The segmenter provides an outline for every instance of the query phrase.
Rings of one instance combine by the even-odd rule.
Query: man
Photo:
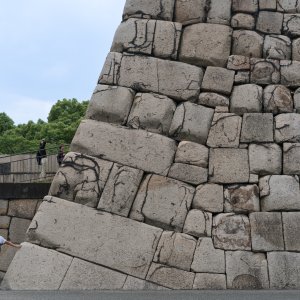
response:
[[[5,244],[16,248],[21,248],[21,245],[12,243],[12,242],[6,240],[4,237],[0,236],[0,247]]]

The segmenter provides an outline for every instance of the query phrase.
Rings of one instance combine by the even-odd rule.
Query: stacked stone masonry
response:
[[[85,118],[80,125],[72,143],[72,152],[68,153],[52,184],[49,195],[45,198],[27,232],[28,241],[16,255],[2,283],[2,288],[17,289],[287,289],[300,289],[300,7],[298,1],[284,0],[126,0],[123,21],[117,31],[94,92]],[[46,271],[40,275],[41,264]]]

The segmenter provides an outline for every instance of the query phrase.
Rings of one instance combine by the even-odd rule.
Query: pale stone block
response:
[[[156,284],[154,284],[145,280],[139,279],[131,276],[127,276],[125,283],[122,288],[124,290],[135,290],[133,291],[142,290],[169,290],[169,289]]]
[[[258,9],[258,0],[233,0],[232,5],[232,7],[233,11],[244,12],[255,13]]]
[[[219,106],[223,106],[228,107],[229,105],[229,98],[225,96],[215,93],[200,93],[198,101],[198,104],[207,106],[215,108],[215,107]]]
[[[195,195],[193,199],[192,206],[193,208],[211,212],[214,213],[222,212],[223,210],[224,199],[223,198],[223,185],[221,185],[210,183],[211,184],[207,184],[199,185],[196,189]]]
[[[279,212],[270,213],[262,212],[258,212],[256,213],[251,213],[249,216],[251,227],[252,250],[256,252],[260,252],[279,251],[284,250],[284,246],[283,231],[281,213]]]
[[[284,234],[285,246],[285,250],[290,251],[299,251],[300,249],[300,213],[298,212],[289,212],[287,213],[283,212],[282,214],[282,218]]]
[[[246,213],[260,210],[259,194],[259,190],[257,185],[235,185],[231,186],[227,186],[224,191],[224,212]]]
[[[213,219],[213,228],[212,232],[214,247],[225,250],[251,250],[250,224],[247,216],[243,215],[237,215],[233,213],[217,214]]]
[[[256,25],[256,30],[268,34],[268,33],[273,34],[281,34],[283,19],[283,14],[278,12],[263,11],[259,11],[258,17]]]
[[[300,142],[300,114],[296,113],[289,113],[285,114],[281,114],[276,116],[275,119],[275,140],[277,143],[288,142],[294,142],[296,143]]]
[[[205,21],[206,15],[206,0],[177,0],[175,3],[175,14],[174,18],[176,22],[180,22],[184,25],[196,23],[201,23]]]
[[[121,53],[114,52],[110,52],[107,56],[103,67],[99,77],[98,84],[111,85],[117,85],[119,80],[120,69],[122,57]]]
[[[221,290],[226,289],[226,276],[223,274],[217,274],[203,273],[199,273],[197,274],[196,274],[193,286],[193,289],[200,290]]]
[[[276,10],[277,6],[277,0],[259,0],[259,8],[262,10]]]
[[[211,23],[218,24],[228,25],[230,24],[231,12],[231,0],[221,0],[223,1],[215,0],[210,0],[209,5],[207,17],[207,23]]]
[[[10,200],[9,203],[8,215],[10,216],[17,217],[21,218],[32,219],[35,213],[36,208],[38,200],[35,200],[28,199],[24,200]]]
[[[181,61],[200,66],[212,66],[225,67],[230,54],[232,30],[230,27],[224,25],[214,24],[206,24],[202,23],[200,24],[196,24],[185,27],[182,37],[179,59]]]
[[[189,272],[166,266],[160,264],[152,263],[151,265],[146,279],[150,281],[164,286],[173,289],[189,290],[192,289],[195,276],[195,273]]]
[[[142,130],[129,130],[123,127],[114,126],[110,124],[88,120],[82,121],[73,139],[71,147],[71,151],[83,153],[102,158],[135,168],[150,172],[161,174],[167,174],[169,168],[172,164],[176,149],[176,145],[175,141],[163,136],[154,133],[150,133]]]
[[[300,62],[296,61],[294,61],[284,60],[280,62],[281,68],[281,84],[289,87],[293,87],[298,88],[300,84]]]
[[[8,229],[9,227],[9,226],[11,219],[9,216],[0,216],[0,229]]]
[[[297,14],[284,14],[283,25],[283,33],[286,35],[293,37],[299,37],[300,35],[300,15],[299,13]]]
[[[12,241],[16,243],[21,243],[25,241],[26,237],[26,232],[29,227],[31,220],[24,219],[18,218],[13,217],[11,220],[9,230],[9,236]]]
[[[265,254],[261,253],[254,253],[243,251],[227,251],[226,254],[226,264],[227,284],[227,288],[232,289],[269,289],[268,268],[267,260]]]
[[[290,38],[282,35],[267,35],[265,38],[264,43],[263,54],[265,58],[270,59],[288,60],[291,59],[292,50]]]
[[[284,143],[283,146],[283,174],[294,175],[300,175],[300,143]]]
[[[229,107],[227,106],[216,106],[215,109],[215,113],[228,113],[229,111]]]
[[[234,79],[235,84],[246,84],[250,83],[250,72],[246,71],[237,71]]]
[[[6,200],[2,200],[1,198],[0,203],[0,216],[3,216],[7,214],[8,208],[8,201]]]
[[[219,249],[215,249],[212,242],[212,238],[199,238],[197,244],[191,268],[193,272],[206,273],[225,273],[225,251]]]
[[[299,12],[300,10],[300,2],[299,4],[297,0],[277,0],[277,9],[278,11],[289,12],[293,13],[294,12]]]
[[[250,77],[250,82],[263,85],[268,84],[275,84],[280,83],[280,65],[279,61],[276,60],[262,59],[251,58],[250,61],[251,68]]]
[[[0,270],[4,272],[7,272],[8,269],[17,251],[17,249],[7,245],[3,245],[2,247],[1,245],[0,260]]]
[[[232,55],[228,57],[227,69],[235,70],[236,71],[250,70],[250,58],[246,56],[238,55]]]
[[[300,61],[300,38],[299,38],[292,40],[292,60],[295,60]]]
[[[256,174],[250,174],[249,183],[258,183],[259,181],[259,176]]]
[[[253,16],[249,14],[239,13],[238,13],[234,15],[231,20],[231,26],[235,29],[246,29],[250,30],[254,29],[255,25],[255,20]]]
[[[294,92],[294,105],[297,113],[300,113],[300,88],[298,89]]]
[[[196,237],[211,236],[212,224],[212,214],[210,213],[195,209],[193,209],[189,211],[184,224],[183,232]]]
[[[165,231],[162,235],[157,248],[153,261],[162,264],[188,271],[190,271],[191,266],[195,250],[196,244],[196,239],[186,234]]]
[[[134,91],[130,89],[122,87],[114,86],[102,85],[98,84],[93,94],[86,113],[86,118],[109,123],[114,123],[118,124],[125,125],[131,108],[134,96]]]

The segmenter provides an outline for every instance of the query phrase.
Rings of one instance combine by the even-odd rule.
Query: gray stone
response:
[[[212,120],[213,118],[214,110],[203,106],[188,102],[179,105],[176,110],[173,119],[170,130],[170,135],[174,137],[177,140],[186,140],[199,143],[201,144],[205,144],[207,139]]]
[[[240,141],[245,143],[254,142],[273,142],[274,138],[273,137],[273,113],[245,113],[243,117],[243,121]]]
[[[25,241],[26,237],[26,232],[29,227],[31,220],[24,219],[12,217],[9,229],[9,236],[12,241],[16,243],[21,243]]]
[[[251,70],[250,75],[250,82],[263,85],[268,84],[272,84],[280,83],[280,64],[278,60],[260,59],[259,59],[254,58],[250,59]]]
[[[244,84],[246,85],[235,86],[233,90],[233,92],[231,96],[230,107],[230,111],[234,113],[242,115],[243,114],[249,112],[261,112],[262,108],[262,96],[263,90],[260,86],[252,84]]]
[[[282,85],[268,85],[264,90],[263,97],[263,101],[264,111],[267,112],[271,112],[274,114],[282,113],[293,112],[293,99],[291,93],[289,89]]]
[[[284,143],[283,146],[283,174],[294,175],[300,175],[300,143]]]
[[[127,217],[131,208],[133,202],[143,175],[143,171],[125,166],[114,164],[104,189],[97,208],[105,211],[114,213],[122,216]]]
[[[275,140],[277,143],[288,142],[300,142],[300,114],[294,113],[289,113],[285,114],[281,114],[276,116],[275,119]]]
[[[298,89],[294,92],[294,102],[295,108],[297,113],[300,113],[300,88]]]
[[[219,149],[210,149],[210,160],[209,169],[210,181],[216,183],[241,183],[248,182],[249,178],[248,149],[225,149],[221,148]]]
[[[209,133],[207,141],[207,145],[210,147],[218,147],[237,148],[239,145],[240,133],[241,131],[242,117],[236,115],[232,113],[215,113]]]
[[[127,122],[128,126],[137,129],[145,129],[151,132],[163,134],[168,134],[176,107],[176,104],[168,97],[156,94],[145,94],[138,93],[135,98],[133,103],[129,117]]]
[[[182,37],[181,46],[179,57],[179,60],[192,64],[200,66],[212,66],[225,67],[230,54],[232,30],[230,27],[224,25],[214,24],[206,24],[202,23],[200,24],[196,24],[185,27]]]
[[[82,153],[86,153],[93,156],[100,156],[105,159],[146,171],[161,174],[167,174],[169,167],[171,166],[176,149],[176,145],[175,141],[163,136],[153,133],[149,133],[142,130],[129,130],[123,127],[118,127],[105,123],[88,120],[82,121],[73,139],[71,147],[71,151],[76,151]]]
[[[226,276],[223,274],[217,274],[203,273],[199,273],[197,274],[196,274],[193,286],[193,289],[200,290],[221,290],[226,289]]]
[[[13,290],[58,290],[72,261],[72,257],[57,252],[53,250],[46,249],[38,246],[27,243],[24,243],[16,255],[7,272],[1,284],[1,288]]]
[[[36,208],[38,200],[24,199],[26,200],[13,200],[9,201],[9,207],[7,215],[17,217],[21,218],[32,219],[35,213]]]
[[[127,88],[115,86],[102,85],[98,84],[93,94],[86,113],[86,118],[109,123],[114,123],[118,124],[125,125],[131,108],[134,96],[133,90]]]
[[[8,229],[0,229],[0,235],[6,239],[7,241],[8,237]]]
[[[204,168],[208,168],[208,149],[206,146],[199,144],[191,142],[185,141],[183,141],[179,143],[176,153],[175,158],[175,162],[178,163],[182,163],[194,165]]]
[[[277,0],[259,0],[259,8],[262,10],[276,10],[277,6]]]
[[[214,93],[200,93],[199,97],[198,104],[207,106],[215,108],[215,107],[220,106],[229,106],[229,99],[226,97],[225,96]]]
[[[268,213],[266,212],[258,212],[256,213],[251,213],[249,216],[251,227],[252,250],[256,252],[262,252],[277,251],[284,250],[284,246],[283,231],[281,213],[279,212]]]
[[[223,1],[215,0],[211,0],[209,4],[208,12],[207,17],[207,23],[211,23],[218,24],[228,25],[230,24],[231,12],[231,0],[221,0]]]
[[[59,251],[121,272],[141,278],[145,278],[149,267],[154,255],[162,230],[157,228],[122,217],[104,212],[99,213],[97,210],[57,198],[47,196],[35,216],[28,231],[28,237],[30,241],[39,242],[41,246],[55,248]],[[82,237],[80,244],[77,237]],[[68,214],[64,213],[68,210]]]
[[[299,37],[300,35],[300,14],[284,14],[283,27],[283,33],[289,36],[295,37]]]
[[[216,106],[215,109],[215,113],[228,113],[229,111],[229,107],[227,106]]]
[[[208,169],[197,166],[187,164],[179,163],[174,163],[171,167],[169,171],[168,176],[169,177],[185,182],[196,185],[207,182],[208,178]]]
[[[166,266],[159,264],[153,263],[151,265],[146,279],[150,281],[164,286],[173,289],[189,290],[192,289],[195,276],[195,273],[189,272]]]
[[[201,23],[205,21],[206,15],[206,0],[177,0],[175,3],[175,14],[174,18],[176,22],[180,22],[184,25],[196,23]]]
[[[228,59],[227,68],[233,70],[237,71],[244,70],[250,70],[250,58],[246,56],[238,55],[230,55]]]
[[[298,39],[294,39],[292,43],[292,59],[295,60],[300,61],[300,38],[296,38]]]
[[[193,272],[206,273],[225,273],[225,254],[223,250],[217,249],[214,248],[211,238],[199,238],[197,244],[191,268]]]
[[[281,84],[285,85],[285,86],[298,88],[300,84],[300,62],[296,61],[292,61],[284,60],[280,62],[281,66]]]
[[[261,200],[261,211],[275,211],[280,210],[284,211],[295,210],[300,210],[300,198],[299,179],[295,177],[286,175],[275,175],[271,176],[267,176],[260,178],[259,183],[260,192]]]
[[[1,198],[0,203],[0,216],[3,216],[7,214],[8,208],[8,201],[6,200],[2,200]]]
[[[249,14],[239,13],[238,13],[234,15],[231,20],[231,26],[236,29],[245,29],[252,30],[255,26],[255,20],[253,16]]]
[[[261,253],[254,253],[243,251],[227,251],[226,254],[226,264],[227,284],[227,288],[232,289],[269,289],[268,268],[267,260],[265,254]]]
[[[0,270],[4,272],[6,272],[8,269],[18,249],[7,245],[3,245],[2,247],[1,245],[0,260]]]
[[[212,214],[208,212],[205,212],[197,209],[193,209],[189,211],[184,224],[183,232],[196,237],[211,236],[212,224]]]
[[[223,186],[221,185],[210,183],[211,184],[207,184],[199,185],[196,189],[195,195],[193,199],[192,206],[193,208],[211,212],[214,213],[222,212],[223,210],[224,199],[223,198]]]
[[[270,276],[270,288],[275,289],[300,289],[300,253],[282,252],[269,252],[267,255],[268,260],[268,264]]]
[[[250,72],[246,71],[237,71],[234,80],[235,84],[246,84],[250,83]]]
[[[0,229],[8,229],[9,227],[9,226],[11,219],[9,216],[0,216]]]
[[[268,33],[273,34],[281,34],[283,19],[283,14],[278,12],[263,11],[259,11],[258,17],[256,25],[256,30],[268,34]]]
[[[154,284],[145,280],[139,279],[131,276],[127,276],[125,283],[122,288],[124,290],[135,290],[133,291],[142,290],[169,290],[169,289],[156,284]]]
[[[300,2],[299,4],[297,0],[277,0],[277,9],[278,11],[289,12],[293,13],[294,12],[299,12],[300,10]]]
[[[257,185],[234,185],[232,186],[227,186],[224,191],[224,196],[225,200],[224,205],[224,212],[246,213],[260,210],[259,194],[259,190]]]
[[[215,248],[219,248],[225,250],[251,250],[250,224],[247,216],[243,215],[237,215],[233,213],[217,214],[213,219],[213,228],[212,232],[213,240]]]
[[[233,41],[232,54],[236,55],[240,55],[252,57],[262,57],[263,43],[264,40],[262,36],[254,31],[244,30],[235,30],[233,33]]]
[[[203,91],[207,91],[219,93],[227,95],[230,95],[233,85],[235,72],[224,68],[216,67],[207,67],[204,76],[202,83],[201,88]]]
[[[300,213],[298,212],[289,212],[287,213],[283,212],[282,214],[282,218],[284,234],[285,246],[285,250],[290,251],[299,251],[300,249]]]
[[[232,7],[233,11],[244,12],[255,13],[258,9],[258,0],[233,0],[232,5]]]
[[[264,41],[263,56],[268,59],[272,59],[287,60],[291,59],[292,50],[291,47],[291,42],[290,38],[282,35],[267,35]]]
[[[259,181],[259,176],[256,174],[250,174],[249,183],[258,183]]]
[[[282,168],[282,151],[281,147],[277,144],[249,144],[249,155],[250,173],[255,174],[261,175],[276,174],[281,174]]]
[[[150,2],[146,0],[127,0],[124,8],[123,15],[123,19],[127,19],[131,17],[146,18],[160,19],[167,20],[172,20],[173,17],[174,5],[175,0],[155,0]]]
[[[191,266],[195,250],[196,244],[196,239],[186,234],[165,231],[162,235],[157,248],[154,259],[153,261],[162,264],[184,270],[189,271]]]
[[[114,52],[110,52],[107,56],[103,67],[99,77],[98,84],[111,85],[118,85],[119,78],[120,74],[120,69],[122,57],[121,53]]]
[[[74,258],[67,272],[59,289],[62,290],[106,290],[121,289],[125,282],[127,275],[114,271],[92,263],[75,258]]]

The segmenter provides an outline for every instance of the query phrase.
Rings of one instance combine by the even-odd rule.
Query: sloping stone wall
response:
[[[28,230],[28,241],[16,255],[2,283],[2,288],[19,289],[217,289],[287,289],[300,288],[300,185],[300,56],[300,5],[298,1],[282,0],[126,0],[122,25],[118,28],[87,112],[72,142],[72,152],[68,153],[51,186],[50,194],[41,205]]]

